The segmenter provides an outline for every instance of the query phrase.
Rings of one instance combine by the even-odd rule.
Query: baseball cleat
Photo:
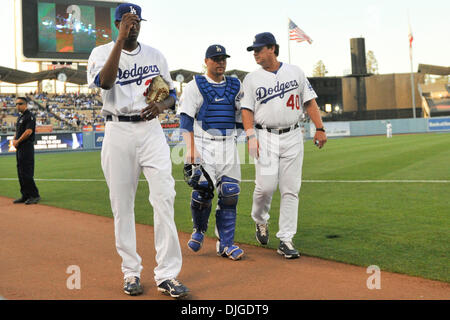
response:
[[[256,227],[256,238],[258,242],[262,245],[267,245],[269,240],[269,235],[268,224],[258,224],[257,222]]]
[[[179,280],[175,279],[164,280],[161,284],[158,285],[158,291],[162,292],[164,294],[169,295],[174,298],[180,298],[185,297],[188,295],[189,289],[182,284]]]
[[[14,204],[23,203],[24,203],[28,200],[26,198],[22,197],[20,198],[19,198],[13,201]]]
[[[124,284],[124,289],[123,287],[125,293],[132,296],[136,296],[142,294],[143,292],[143,287],[141,286],[139,277],[133,276],[126,278]]]
[[[39,197],[34,197],[27,199],[25,202],[26,205],[35,204],[36,204],[42,199]]]
[[[239,260],[243,257],[244,253],[242,249],[235,245],[229,246],[231,247],[226,247],[220,244],[220,241],[217,241],[216,245],[216,249],[217,253],[218,256],[227,257],[233,260]]]
[[[300,254],[299,253],[295,248],[292,242],[293,241],[289,241],[283,242],[285,241],[280,241],[280,244],[277,250],[277,253],[284,256],[287,259],[294,259],[299,258]]]
[[[198,232],[195,228],[194,231],[191,236],[191,238],[188,242],[187,244],[190,249],[195,252],[197,252],[201,249],[203,242],[204,237],[204,233],[202,232]]]

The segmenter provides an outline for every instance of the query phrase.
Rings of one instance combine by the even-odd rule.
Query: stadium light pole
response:
[[[18,0],[14,0],[14,52],[15,66],[15,70],[17,70],[17,22],[16,18],[17,14],[16,7],[16,1]],[[16,82],[15,87],[15,91],[17,97],[18,95],[18,85]]]
[[[412,55],[412,51],[411,53],[411,73],[411,81],[412,99],[413,117],[414,118],[416,118],[415,98],[415,92],[414,79],[413,66]],[[411,49],[409,50],[413,51]]]
[[[288,17],[288,26],[287,30],[288,40],[288,62],[290,65],[291,61],[290,48],[290,37],[289,26],[290,20]]]
[[[415,120],[416,116],[415,97],[414,74],[413,71],[413,54],[412,45],[413,37],[411,27],[409,12],[408,13],[408,18],[409,36],[408,34],[409,40],[409,46],[410,64],[411,72],[410,76],[411,80],[412,99],[413,117]]]

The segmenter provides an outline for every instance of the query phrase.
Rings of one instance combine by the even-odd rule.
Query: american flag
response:
[[[289,18],[289,36],[290,40],[294,40],[298,42],[306,41],[310,44],[311,44],[313,40],[291,20]]]

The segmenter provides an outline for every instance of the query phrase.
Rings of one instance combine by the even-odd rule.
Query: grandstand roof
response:
[[[192,80],[195,75],[200,75],[203,73],[191,71],[183,69],[179,69],[170,72],[172,80],[176,80],[177,75],[181,74],[184,78],[184,83],[186,83]],[[240,70],[234,69],[225,72],[225,75],[232,76],[236,76],[242,81],[248,73],[248,72]]]
[[[199,75],[202,73],[187,70],[183,69],[179,69],[170,72],[172,80],[176,80],[176,77],[180,74],[184,77],[184,81],[182,82],[186,83],[192,80],[195,75]]]
[[[20,84],[51,79],[57,79],[58,75],[63,72],[67,77],[67,82],[82,85],[87,84],[87,76],[85,70],[78,70],[66,67],[57,69],[32,73],[0,66],[0,81],[9,83]],[[186,83],[192,80],[194,75],[199,75],[202,73],[183,69],[179,69],[170,72],[172,80],[176,80],[177,75],[181,74],[184,78],[184,82]],[[242,82],[247,72],[234,69],[226,72],[225,75],[236,75]]]
[[[4,67],[0,67],[0,81],[19,84],[19,83],[23,83],[30,82],[26,80],[30,77],[30,72],[21,71]]]
[[[235,75],[242,81],[243,81],[245,77],[248,73],[248,72],[240,70],[234,69],[232,70],[226,71],[225,74],[231,76]]]
[[[418,72],[423,73],[437,75],[441,75],[445,76],[446,75],[450,75],[450,67],[439,66],[424,64],[419,64],[418,71]]]
[[[44,71],[33,73],[23,71],[4,67],[0,67],[0,81],[17,84],[30,83],[28,82],[40,81],[50,79],[57,79],[58,75],[63,72],[67,75],[67,82],[83,85],[87,83],[86,75],[86,71],[82,71],[69,68],[60,68],[53,70]]]

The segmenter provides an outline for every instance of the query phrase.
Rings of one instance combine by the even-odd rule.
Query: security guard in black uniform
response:
[[[16,100],[16,107],[21,114],[17,120],[16,129],[16,133],[13,140],[13,145],[16,149],[17,168],[22,197],[13,201],[15,203],[35,204],[39,202],[40,198],[39,192],[34,181],[34,150],[35,130],[36,122],[35,117],[27,108],[28,99],[25,97],[18,97]]]

